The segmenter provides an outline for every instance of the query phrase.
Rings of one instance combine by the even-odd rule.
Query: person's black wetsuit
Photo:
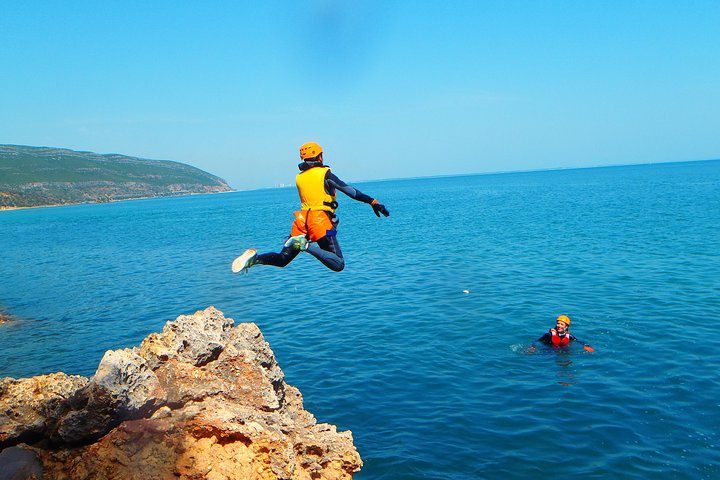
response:
[[[328,234],[308,246],[307,252],[311,254],[331,270],[338,272],[344,269],[345,263],[336,234],[336,228],[339,221],[334,213],[326,212],[335,226]],[[325,176],[324,184],[326,193],[334,197],[338,190],[353,199],[371,205],[373,198],[363,193],[341,180],[334,174],[329,169]],[[285,247],[278,253],[273,252],[257,255],[257,263],[281,267],[285,267],[301,252],[291,247]],[[326,166],[321,162],[302,162],[298,166],[301,171],[320,166]]]

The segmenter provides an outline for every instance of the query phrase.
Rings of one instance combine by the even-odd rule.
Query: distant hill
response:
[[[113,201],[147,197],[178,196],[196,193],[206,193],[223,192],[232,190],[223,179],[186,164],[172,161],[146,159],[116,154],[101,154],[56,148],[9,145],[0,145],[0,208],[24,207]]]

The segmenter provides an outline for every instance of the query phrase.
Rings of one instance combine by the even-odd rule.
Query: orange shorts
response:
[[[291,236],[302,235],[306,235],[310,241],[316,241],[328,235],[334,235],[336,231],[335,229],[336,225],[331,219],[332,213],[321,210],[301,210],[294,212],[295,218],[291,228]]]

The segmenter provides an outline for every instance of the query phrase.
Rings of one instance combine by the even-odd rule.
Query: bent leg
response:
[[[328,268],[336,272],[343,271],[345,264],[337,237],[334,235],[327,235],[317,240],[317,243],[311,243],[307,249],[307,252],[311,254]]]
[[[290,247],[283,247],[280,253],[270,252],[257,255],[257,264],[270,265],[282,268],[288,265],[300,252],[297,250]]]
[[[270,252],[257,255],[256,260],[257,264],[269,265],[282,268],[288,265],[299,253],[299,251],[291,246],[284,246],[279,253]],[[290,236],[295,236],[301,234],[306,234],[306,226],[305,213],[301,211],[294,212],[295,218],[291,227]]]

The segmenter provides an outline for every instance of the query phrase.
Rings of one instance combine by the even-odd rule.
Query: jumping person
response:
[[[307,142],[300,147],[301,162],[298,166],[300,173],[295,177],[301,205],[300,210],[294,212],[295,218],[291,228],[291,232],[281,251],[259,254],[252,248],[247,250],[232,262],[232,271],[236,273],[245,271],[255,265],[271,265],[285,268],[302,250],[310,253],[328,268],[337,272],[344,270],[345,262],[337,238],[337,228],[339,221],[334,211],[338,208],[335,192],[340,191],[354,200],[369,204],[377,216],[390,216],[387,208],[376,200],[342,181],[323,162],[323,150],[316,142]]]
[[[589,352],[594,352],[594,349],[588,344],[579,340],[573,335],[570,333],[569,328],[571,321],[567,315],[561,315],[557,317],[556,323],[556,327],[551,329],[537,340],[537,341],[549,346],[557,348],[564,347],[568,347],[571,342],[577,341],[583,344],[583,349]],[[536,347],[532,344],[529,350],[531,353],[535,351]]]

